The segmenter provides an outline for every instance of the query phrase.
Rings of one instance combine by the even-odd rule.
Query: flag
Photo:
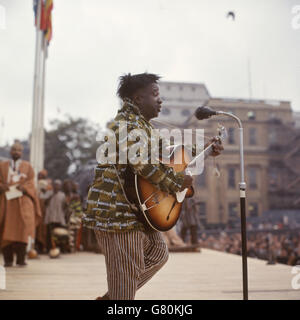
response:
[[[35,18],[35,26],[36,24],[37,15],[38,5],[38,0],[33,0],[33,7]]]
[[[35,18],[35,25],[37,25],[38,4],[40,3],[41,5],[41,13],[40,20],[39,29],[44,31],[44,36],[47,41],[48,45],[49,44],[52,38],[52,19],[51,12],[53,8],[53,0],[33,0],[33,7]]]
[[[45,30],[45,19],[44,4],[45,0],[33,0],[33,7],[35,18],[35,24],[37,27],[38,6],[40,2],[41,4],[41,13],[39,27],[40,30]]]
[[[48,43],[49,44],[52,38],[52,14],[53,4],[53,0],[46,0],[45,3],[44,9],[45,23],[45,30],[44,28],[45,37]]]

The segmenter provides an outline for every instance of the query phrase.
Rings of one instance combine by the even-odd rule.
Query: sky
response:
[[[49,120],[57,118],[63,118],[66,113],[74,117],[84,117],[104,127],[107,121],[114,117],[119,104],[116,94],[119,76],[129,72],[133,74],[147,71],[161,75],[165,81],[195,82],[205,84],[212,97],[250,98],[249,73],[251,80],[252,99],[274,99],[291,101],[292,110],[300,111],[300,0],[126,0],[54,0],[54,8],[52,12],[53,26],[53,38],[49,47],[49,55],[46,64],[45,115],[45,128],[50,129]],[[35,44],[36,38],[32,0],[0,0],[0,146],[15,139],[27,139],[31,129]],[[236,16],[235,22],[226,17],[227,11],[234,11]]]

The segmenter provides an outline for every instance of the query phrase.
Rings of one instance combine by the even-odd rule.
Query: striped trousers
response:
[[[108,290],[106,295],[111,300],[133,300],[137,290],[143,286],[147,281],[151,279],[154,275],[168,260],[168,248],[160,232],[155,232],[147,233],[140,231],[133,231],[114,233],[95,230],[96,237],[99,245],[104,253],[106,265]]]

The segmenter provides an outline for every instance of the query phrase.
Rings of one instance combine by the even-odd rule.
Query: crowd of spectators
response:
[[[249,257],[267,260],[267,264],[284,263],[282,264],[295,265],[300,264],[300,229],[295,229],[291,230],[284,228],[266,231],[264,228],[248,231],[247,236],[247,256]],[[230,253],[240,255],[242,254],[241,236],[240,232],[229,232],[222,231],[217,233],[211,232],[202,232],[200,236],[199,241],[202,247]]]
[[[42,215],[42,220],[37,229],[35,244],[35,247],[39,254],[46,252],[51,254],[54,248],[59,247],[61,252],[74,252],[79,249],[81,237],[81,232],[78,231],[81,227],[82,205],[82,199],[78,191],[78,184],[69,178],[63,181],[57,179],[57,180],[52,181],[52,179],[48,178],[46,170],[42,170],[38,175],[38,193]]]

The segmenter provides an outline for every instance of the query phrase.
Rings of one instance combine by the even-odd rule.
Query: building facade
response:
[[[240,166],[239,153],[239,131],[236,121],[229,117],[223,116],[216,116],[206,120],[199,121],[193,116],[196,108],[206,103],[213,109],[232,113],[241,119],[244,130],[244,151],[247,212],[247,217],[260,217],[262,213],[271,209],[290,208],[299,208],[296,191],[300,183],[300,167],[297,163],[300,152],[300,141],[297,137],[296,129],[290,102],[286,101],[278,101],[219,98],[211,97],[204,84],[161,82],[160,89],[163,102],[162,111],[158,120],[172,126],[182,128],[203,128],[206,142],[212,137],[216,135],[219,122],[226,127],[228,136],[223,143],[225,149],[221,156],[216,158],[209,157],[205,162],[203,174],[195,177],[196,193],[195,198],[198,204],[198,210],[204,227],[225,224],[238,225],[240,220],[239,197]],[[162,123],[156,123],[157,127],[165,127]],[[282,192],[289,185],[289,191]],[[295,138],[294,146],[292,142]]]

